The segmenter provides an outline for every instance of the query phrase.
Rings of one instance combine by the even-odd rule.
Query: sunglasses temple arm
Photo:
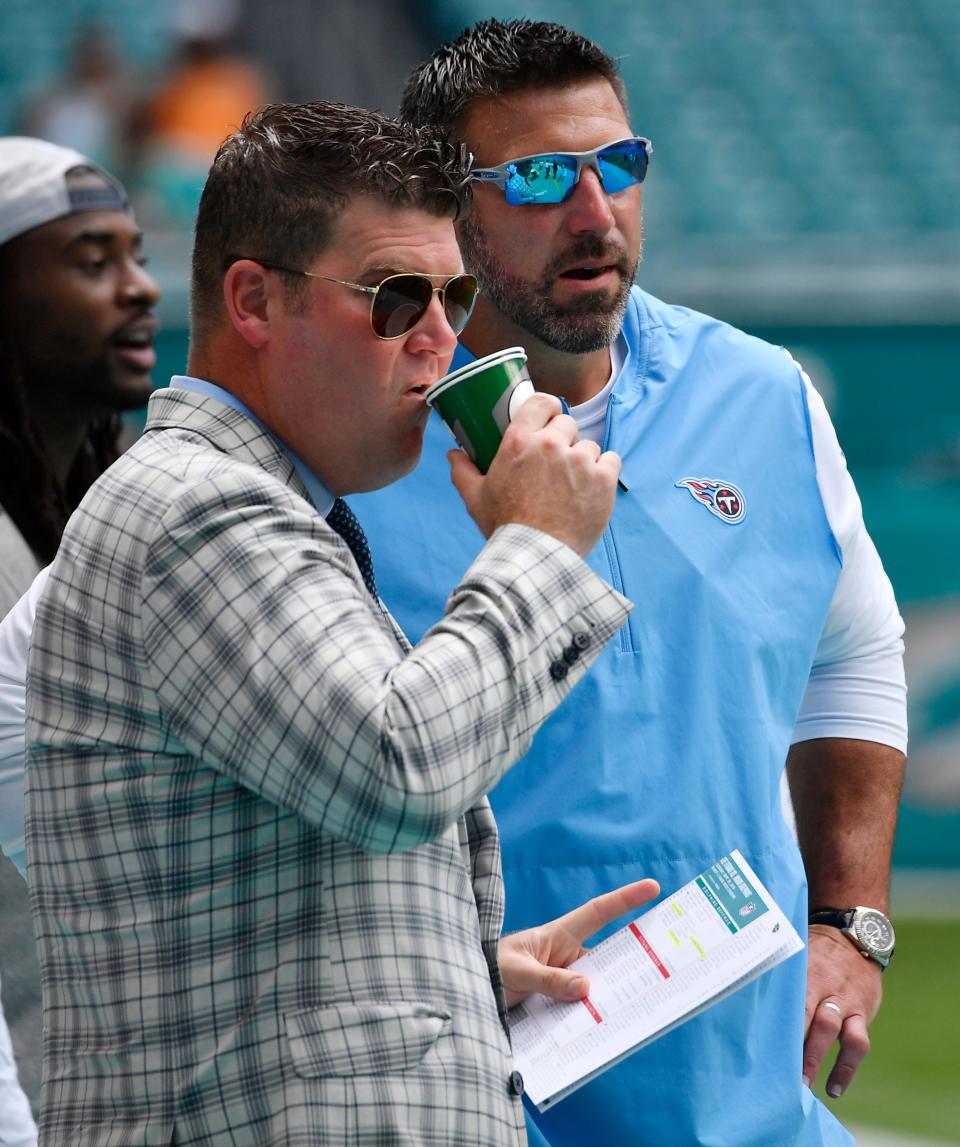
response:
[[[470,176],[473,181],[480,182],[490,182],[501,185],[505,182],[506,176],[504,172],[493,169],[475,169]]]

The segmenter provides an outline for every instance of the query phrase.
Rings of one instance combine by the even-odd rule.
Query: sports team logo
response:
[[[730,483],[709,479],[688,477],[676,482],[676,487],[686,488],[694,499],[700,502],[713,514],[729,524],[736,524],[743,519],[745,512],[744,498],[740,490]]]

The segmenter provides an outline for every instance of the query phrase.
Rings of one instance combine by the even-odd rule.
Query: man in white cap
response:
[[[121,184],[77,152],[36,139],[15,137],[0,139],[0,469],[0,615],[4,614],[24,591],[40,567],[53,558],[63,527],[88,486],[116,457],[120,412],[143,406],[150,396],[156,322],[151,312],[160,292],[143,267],[141,237]]]
[[[7,611],[55,552],[63,526],[91,482],[116,458],[121,412],[144,405],[150,393],[156,323],[151,311],[160,295],[156,284],[143,268],[140,235],[121,184],[81,154],[34,138],[0,138],[0,541],[0,616]],[[0,1010],[0,1142],[7,1147],[24,1147],[37,1141],[28,1103],[19,1085],[6,1023]],[[22,869],[22,773],[0,762],[0,846]],[[12,936],[17,922],[29,930],[23,907],[9,902],[0,883],[4,936]]]

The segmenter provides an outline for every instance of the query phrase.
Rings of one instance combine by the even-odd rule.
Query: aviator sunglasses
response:
[[[642,137],[632,137],[603,145],[593,150],[577,153],[551,153],[526,156],[510,160],[495,167],[474,169],[471,173],[472,180],[489,183],[502,189],[507,203],[513,205],[564,203],[572,194],[584,167],[590,167],[596,173],[605,192],[611,195],[643,182],[653,148],[650,140]]]
[[[417,273],[398,273],[386,277],[376,286],[369,286],[299,269],[294,269],[260,259],[254,259],[263,267],[271,270],[329,281],[371,295],[370,322],[374,335],[387,341],[399,338],[410,332],[424,318],[435,292],[439,294],[447,322],[457,336],[462,332],[474,308],[478,291],[477,279],[467,273],[449,276],[437,287],[431,280],[442,276]],[[228,265],[239,260],[240,256],[228,256]]]

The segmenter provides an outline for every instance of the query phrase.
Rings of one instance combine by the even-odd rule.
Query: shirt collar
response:
[[[205,397],[210,397],[241,413],[256,423],[275,441],[294,467],[307,490],[310,498],[319,513],[325,518],[331,511],[335,499],[333,495],[300,457],[296,454],[240,400],[230,392],[216,384],[201,379],[177,375],[171,379],[170,386]]]

